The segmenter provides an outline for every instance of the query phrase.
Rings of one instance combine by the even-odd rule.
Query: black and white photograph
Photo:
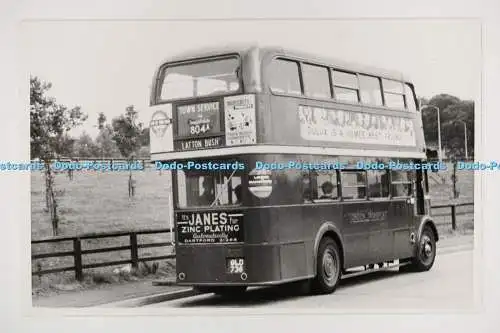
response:
[[[466,310],[474,308],[474,234],[480,221],[475,221],[475,177],[481,168],[500,168],[479,163],[475,157],[481,93],[481,25],[475,20],[418,19],[356,20],[72,21],[32,21],[21,24],[23,58],[30,85],[31,269],[32,306],[36,308],[209,308],[309,309],[362,311],[401,310]]]
[[[6,0],[0,4],[0,62],[2,106],[0,170],[2,214],[0,325],[5,332],[262,332],[465,332],[494,332],[498,330],[499,270],[497,199],[500,194],[500,160],[497,140],[500,103],[497,91],[500,84],[500,9],[494,0],[424,0],[417,2],[354,0],[262,1],[214,0],[210,1],[106,0],[80,2],[64,0]]]

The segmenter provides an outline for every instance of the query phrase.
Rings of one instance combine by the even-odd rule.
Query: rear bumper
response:
[[[292,244],[261,244],[257,245],[239,244],[232,245],[216,245],[208,246],[186,245],[178,245],[176,249],[176,283],[181,286],[206,286],[229,285],[259,286],[274,285],[308,278],[305,260],[301,260],[300,255],[295,256],[293,263],[287,250]],[[230,273],[227,267],[228,258],[244,258],[243,270],[236,273]],[[300,253],[305,256],[302,244]]]
[[[271,281],[251,282],[244,282],[240,283],[236,282],[195,282],[197,283],[191,282],[176,282],[175,285],[180,286],[192,287],[199,286],[215,287],[222,286],[250,286],[248,287],[256,286],[254,287],[263,286],[273,286],[305,280],[315,278],[312,274],[311,276],[306,276],[288,279],[284,279]]]

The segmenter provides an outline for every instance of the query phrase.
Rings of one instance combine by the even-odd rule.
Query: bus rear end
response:
[[[281,278],[279,255],[280,248],[276,236],[272,231],[270,211],[256,208],[255,200],[248,190],[249,181],[255,189],[255,178],[260,183],[259,192],[271,187],[263,176],[248,175],[246,158],[242,156],[231,156],[226,158],[198,159],[180,162],[195,164],[195,170],[178,170],[174,172],[174,194],[175,207],[174,211],[176,232],[177,284],[197,287],[230,286],[264,285],[278,282]],[[212,170],[199,170],[205,167]],[[220,169],[215,172],[213,168]]]
[[[245,237],[245,225],[252,217],[243,208],[241,194],[243,186],[247,186],[247,179],[240,156],[235,156],[241,146],[255,145],[257,141],[256,104],[257,94],[249,93],[251,84],[256,84],[253,74],[258,67],[254,61],[248,61],[250,56],[245,52],[214,53],[175,58],[161,66],[155,76],[151,98],[152,116],[150,127],[152,160],[164,170],[173,170],[174,218],[176,237],[176,259],[177,281],[180,285],[201,286],[241,286],[275,279],[272,270],[260,270],[259,276],[249,273],[249,269],[256,273],[267,260],[273,260],[272,250],[249,245]],[[224,150],[221,157],[219,147]]]

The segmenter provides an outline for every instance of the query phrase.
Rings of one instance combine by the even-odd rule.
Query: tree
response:
[[[113,130],[110,125],[106,125],[99,133],[95,141],[101,155],[101,158],[112,158],[121,157],[121,154],[116,144],[113,140]]]
[[[30,76],[30,134],[31,142],[30,146],[31,158],[39,158],[45,163],[46,207],[51,215],[52,227],[54,236],[58,234],[58,224],[57,205],[54,187],[54,176],[51,166],[53,159],[68,152],[68,150],[71,145],[71,140],[67,134],[72,129],[82,124],[88,117],[82,113],[80,106],[70,108],[61,104],[57,104],[55,98],[46,96],[47,91],[52,87],[51,83],[43,82],[37,77]]]
[[[99,130],[99,133],[95,141],[98,148],[100,152],[100,158],[109,157],[120,157],[120,152],[117,147],[115,142],[113,140],[114,132],[113,134],[113,129],[110,125],[106,123],[107,119],[105,115],[101,112],[98,116],[97,122],[97,126]]]
[[[107,120],[105,115],[103,114],[105,113],[100,112],[98,116],[98,129],[101,130],[104,128],[106,121]]]
[[[442,146],[448,153],[449,157],[456,158],[465,156],[465,140],[464,129],[462,121],[466,123],[467,131],[467,146],[469,155],[473,157],[474,137],[474,101],[463,101],[454,96],[446,94],[440,94],[433,97],[429,100],[422,100],[422,105],[432,105],[439,108]],[[423,109],[422,116],[425,139],[427,143],[438,143],[438,132],[437,111],[430,109]]]
[[[450,153],[450,155],[456,158],[461,157],[465,157],[465,128],[467,131],[467,149],[469,156],[474,156],[474,101],[461,101],[455,104],[450,105],[443,111],[444,119],[442,122],[443,144]],[[466,124],[464,129],[464,123]]]
[[[75,142],[76,140],[72,137],[67,134],[67,133],[60,137],[60,138],[56,143],[58,146],[56,150],[57,151],[63,156],[73,156],[74,154]]]
[[[113,135],[113,139],[118,147],[123,157],[127,158],[131,161],[137,154],[141,146],[142,123],[137,123],[137,116],[138,114],[133,105],[129,105],[126,109],[125,115],[121,115],[121,116],[112,120]],[[129,197],[133,197],[135,193],[135,181],[132,177],[132,171],[129,172],[128,189]]]
[[[85,158],[90,158],[99,157],[99,148],[92,138],[88,133],[84,132],[83,132],[78,139],[75,144],[75,152],[78,157]]]
[[[117,146],[123,157],[128,158],[133,154],[136,154],[141,145],[140,138],[142,131],[142,123],[137,123],[137,116],[138,114],[133,105],[129,105],[126,109],[125,115],[122,115],[112,120],[113,138]]]

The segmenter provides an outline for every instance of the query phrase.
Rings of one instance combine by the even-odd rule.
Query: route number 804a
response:
[[[205,124],[201,125],[191,125],[190,128],[190,133],[193,135],[203,133],[210,131],[210,124]]]
[[[227,261],[227,272],[230,274],[240,274],[244,272],[244,259],[242,258],[228,258]]]

